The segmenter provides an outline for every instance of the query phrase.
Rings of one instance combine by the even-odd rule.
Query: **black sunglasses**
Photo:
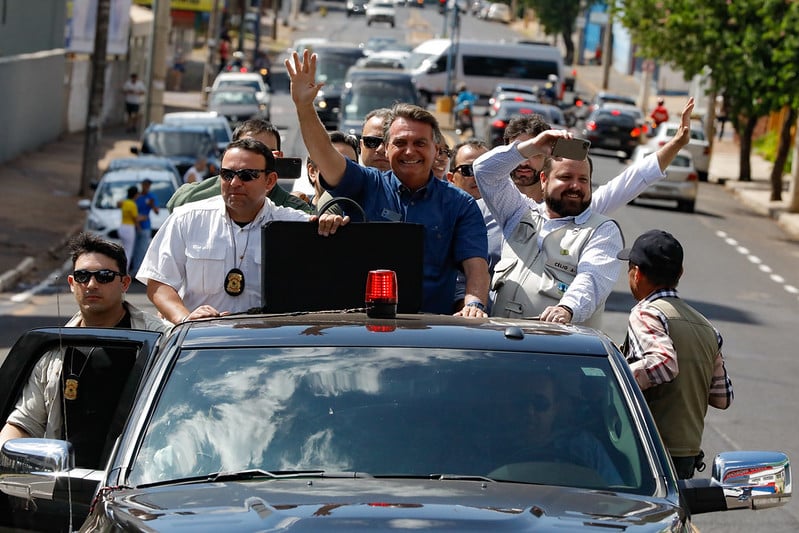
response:
[[[74,280],[78,283],[84,284],[89,282],[93,276],[96,279],[98,283],[105,284],[112,282],[116,276],[123,277],[122,273],[108,269],[103,269],[95,271],[82,269],[78,270],[75,270],[72,275]]]
[[[474,173],[472,164],[463,164],[455,167],[453,171],[458,172],[465,177],[473,177]]]
[[[376,136],[362,136],[361,139],[363,142],[364,146],[370,149],[375,149],[382,145],[384,141],[382,137]]]
[[[230,182],[234,177],[238,177],[243,182],[248,182],[257,179],[261,173],[266,172],[268,170],[256,169],[243,169],[235,170],[224,168],[220,169],[220,176],[222,180]]]

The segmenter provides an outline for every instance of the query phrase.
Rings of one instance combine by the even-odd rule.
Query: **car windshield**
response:
[[[387,80],[364,80],[355,83],[351,90],[344,96],[342,116],[344,120],[353,120],[362,121],[370,111],[380,108],[390,108],[395,102],[403,102],[412,103],[416,102],[416,97],[412,86]]]
[[[321,82],[325,82],[328,86],[333,85],[339,85],[343,84],[348,70],[363,56],[362,52],[358,50],[352,53],[324,51],[316,50],[318,56],[317,65],[317,79]]]
[[[128,484],[137,486],[218,473],[255,469],[272,472],[320,470],[331,472],[359,472],[374,476],[427,476],[436,475],[483,476],[499,481],[548,484],[652,494],[655,477],[643,453],[637,430],[607,357],[541,355],[432,348],[316,347],[308,348],[185,349],[176,359],[146,426],[142,443],[131,466]],[[324,335],[324,331],[309,331],[313,335]]]
[[[153,153],[162,156],[170,157],[179,156],[195,157],[199,155],[206,155],[214,153],[215,145],[211,135],[198,132],[174,130],[169,131],[154,131],[147,134],[144,139],[145,153]]]
[[[216,105],[258,105],[258,103],[255,92],[241,91],[218,91],[211,94],[211,104]]]
[[[132,186],[136,186],[140,188],[140,179],[132,179],[130,180],[114,180],[112,181],[102,180],[94,197],[94,206],[99,209],[119,209],[118,203],[127,197],[127,189]],[[167,202],[175,191],[174,187],[170,182],[153,180],[150,190],[150,193],[154,195],[158,207],[166,206]]]
[[[240,86],[249,87],[257,91],[261,91],[261,85],[255,80],[220,80],[217,87],[219,88],[226,87],[238,87]]]

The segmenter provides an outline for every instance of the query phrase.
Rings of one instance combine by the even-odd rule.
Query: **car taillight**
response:
[[[686,179],[686,181],[690,181],[688,182],[694,181],[698,181],[698,176],[697,174],[692,172],[693,173],[689,173]]]
[[[507,122],[499,119],[492,122],[491,127],[495,129],[502,129],[506,128],[507,124]]]
[[[397,308],[398,294],[396,273],[391,270],[370,270],[367,277],[365,303],[367,316],[371,318],[392,318],[396,316]]]
[[[597,130],[597,126],[595,122],[593,121],[588,121],[590,122],[586,122],[585,126],[587,130],[592,131],[593,131]]]
[[[636,138],[640,136],[641,134],[641,129],[638,127],[636,127],[632,129],[630,133],[631,137]]]
[[[705,155],[710,155],[710,148],[709,146],[704,148],[703,153]]]
[[[662,146],[661,147],[665,145],[667,141],[662,140],[658,142],[658,146]]]

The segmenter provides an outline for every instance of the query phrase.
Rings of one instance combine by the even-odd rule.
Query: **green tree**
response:
[[[711,69],[711,90],[724,95],[730,106],[730,120],[740,137],[740,181],[751,180],[750,158],[753,134],[758,118],[787,105],[795,108],[799,103],[799,94],[796,90],[799,59],[799,3],[781,0],[623,0],[619,8],[619,18],[630,31],[639,55],[664,61],[683,71],[688,78],[700,73],[705,66]]]
[[[573,39],[577,17],[580,12],[581,0],[562,0],[558,1],[546,0],[527,0],[522,3],[533,10],[544,29],[545,33],[549,35],[558,35],[562,36],[566,50],[564,61],[567,65],[573,64],[575,55],[575,45]]]

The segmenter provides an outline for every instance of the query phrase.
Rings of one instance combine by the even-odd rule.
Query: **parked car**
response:
[[[151,211],[150,216],[153,235],[159,229],[169,213],[165,206],[167,202],[182,182],[170,169],[151,167],[138,167],[116,168],[112,167],[104,173],[98,182],[94,184],[95,190],[92,200],[83,199],[78,202],[78,206],[88,212],[83,230],[97,234],[107,239],[119,242],[118,230],[121,224],[121,211],[118,205],[126,196],[128,188],[132,186],[140,187],[143,180],[148,178],[152,183],[150,191],[155,197],[159,212]]]
[[[565,118],[561,110],[557,106],[525,101],[518,101],[511,99],[506,99],[499,101],[489,108],[486,131],[484,137],[492,147],[504,144],[504,133],[509,121],[517,116],[540,114],[550,126],[556,129],[562,129],[566,127]]]
[[[259,102],[265,105],[269,108],[271,103],[270,89],[260,74],[255,72],[221,72],[215,79],[210,89],[210,93],[224,87],[235,86],[245,86],[252,87],[256,91]]]
[[[142,138],[141,147],[131,147],[131,152],[135,154],[149,154],[168,158],[173,162],[181,176],[193,165],[199,156],[204,156],[209,161],[219,166],[219,152],[216,141],[210,128],[198,126],[177,126],[161,124],[151,124],[146,128]]]
[[[268,106],[258,100],[257,93],[253,88],[242,86],[230,86],[211,91],[208,101],[208,109],[225,117],[233,127],[244,121],[258,117],[270,120],[270,110]]]
[[[352,67],[348,73],[344,89],[342,93],[338,129],[348,133],[360,135],[366,114],[375,109],[389,107],[398,102],[404,102],[418,105],[421,100],[414,84],[412,75],[406,71],[391,69],[367,69]]]
[[[165,113],[162,122],[163,124],[179,126],[197,126],[206,127],[212,130],[217,146],[218,150],[223,151],[232,140],[232,130],[227,118],[214,111],[182,111]]]
[[[508,24],[514,19],[509,5],[503,3],[495,2],[490,5],[486,13],[485,20],[497,21]]]
[[[709,168],[711,148],[702,128],[692,126],[690,139],[688,145],[684,148],[691,152],[694,165],[697,171],[700,181],[707,181]],[[680,124],[675,122],[662,123],[656,130],[655,135],[649,140],[648,144],[655,147],[663,146],[672,137],[676,134]]]
[[[366,6],[366,18],[367,26],[370,26],[374,23],[382,22],[389,24],[392,28],[395,27],[396,10],[393,1],[379,0],[371,0]]]
[[[341,96],[348,70],[360,59],[364,56],[363,49],[356,45],[349,43],[337,43],[332,42],[325,44],[321,44],[314,47],[314,51],[317,55],[317,80],[325,84],[318,93],[314,101],[315,108],[320,119],[327,129],[337,129],[340,109]]]
[[[634,114],[618,109],[605,109],[601,107],[591,113],[586,120],[581,137],[591,141],[592,149],[599,148],[624,153],[624,158],[629,159],[636,147],[641,144],[641,129]]]
[[[356,15],[366,15],[366,8],[367,0],[346,0],[346,16],[349,17]]]
[[[140,155],[136,157],[117,158],[110,161],[106,170],[108,171],[132,168],[166,170],[172,173],[174,177],[176,186],[179,186],[182,182],[182,177],[173,162],[167,158],[155,156]]]
[[[96,468],[76,466],[74,448],[64,439],[14,439],[5,443],[0,454],[0,489],[20,511],[0,515],[0,526],[12,527],[19,516],[46,517],[51,528],[69,523],[84,531],[291,531],[427,529],[446,531],[485,530],[692,531],[692,514],[785,505],[792,493],[789,456],[777,451],[725,451],[714,458],[711,477],[680,482],[641,392],[624,358],[610,338],[592,329],[528,320],[493,320],[422,314],[375,318],[353,310],[343,313],[244,314],[181,323],[167,333],[118,329],[58,328],[34,330],[19,339],[0,368],[0,416],[7,416],[37,360],[53,346],[107,352],[131,349],[138,356],[116,410],[120,428],[92,427],[107,445]],[[758,515],[765,531],[769,516]]]
[[[691,153],[686,149],[681,149],[666,170],[666,177],[647,187],[637,198],[643,199],[674,200],[678,210],[690,213],[694,212],[698,191],[698,173],[694,166]],[[655,147],[643,145],[636,148],[632,160],[633,164],[639,162],[658,149]]]

